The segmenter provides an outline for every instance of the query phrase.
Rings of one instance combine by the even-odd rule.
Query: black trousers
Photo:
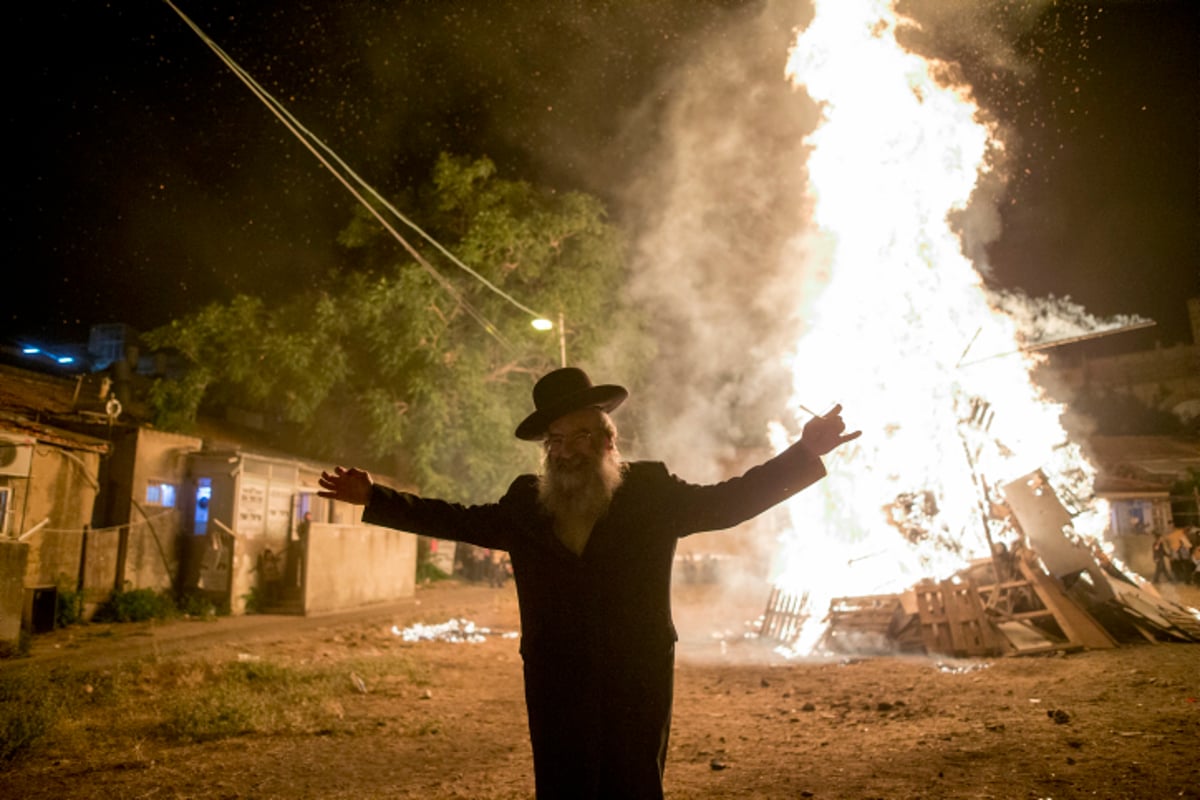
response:
[[[634,658],[584,660],[570,655],[563,657],[525,657],[525,688],[535,772],[537,800],[661,800],[663,771],[667,752],[673,696],[674,646]]]

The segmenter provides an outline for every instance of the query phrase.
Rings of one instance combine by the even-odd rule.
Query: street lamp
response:
[[[557,327],[559,332],[560,360],[561,366],[565,367],[567,364],[566,358],[564,313],[560,311],[558,315],[558,320]],[[544,318],[535,318],[531,324],[536,330],[543,331],[547,331],[552,329],[556,326],[551,320]]]

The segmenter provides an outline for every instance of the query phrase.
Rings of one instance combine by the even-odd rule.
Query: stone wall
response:
[[[304,609],[307,614],[343,610],[411,597],[415,590],[417,539],[415,535],[377,526],[321,524],[313,523],[309,537],[307,558]]]

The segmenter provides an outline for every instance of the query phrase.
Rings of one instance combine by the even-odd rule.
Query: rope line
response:
[[[415,223],[403,214],[371,185],[363,179],[334,151],[306,127],[226,53],[170,0],[164,0],[201,39],[276,117],[337,179],[438,283],[490,334],[507,347],[513,347],[499,332],[498,328],[478,312],[453,285],[382,216],[377,208],[365,198],[325,156],[314,147],[314,143],[324,151],[360,186],[380,204],[455,264],[489,289],[520,310],[537,318],[542,318],[541,314],[520,302],[465,264]]]
[[[118,533],[123,527],[132,531],[143,526],[150,527],[152,522],[172,515],[183,514],[177,509],[166,509],[159,513],[148,517],[140,521],[104,527],[86,527],[87,533]],[[70,528],[51,528],[45,527],[38,529],[38,533],[78,534],[85,530],[84,525]]]

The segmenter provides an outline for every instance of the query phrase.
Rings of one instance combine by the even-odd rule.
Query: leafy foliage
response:
[[[93,618],[95,622],[138,622],[156,619],[169,619],[177,616],[178,610],[173,599],[169,593],[148,589],[128,589],[123,591],[113,592],[108,601],[98,608]]]
[[[56,577],[56,594],[55,627],[65,627],[79,622],[82,616],[83,592],[77,590],[75,582],[65,573],[60,572]]]
[[[532,451],[513,440],[512,429],[528,408],[530,389],[536,377],[558,365],[560,332],[535,332],[530,315],[512,302],[568,320],[565,343],[572,362],[586,364],[612,327],[639,328],[619,302],[625,267],[623,239],[597,199],[578,193],[558,193],[500,177],[491,160],[443,156],[407,213],[476,273],[472,278],[425,241],[419,241],[421,260],[399,245],[365,209],[360,209],[338,237],[353,267],[331,275],[325,285],[295,295],[276,307],[243,295],[149,333],[150,346],[178,349],[193,365],[184,377],[158,380],[150,396],[159,427],[185,431],[204,407],[233,406],[267,415],[290,450],[311,457],[357,463],[414,480],[426,493],[493,496],[504,489],[515,467],[531,466]],[[626,374],[632,379],[636,366],[632,356]]]

